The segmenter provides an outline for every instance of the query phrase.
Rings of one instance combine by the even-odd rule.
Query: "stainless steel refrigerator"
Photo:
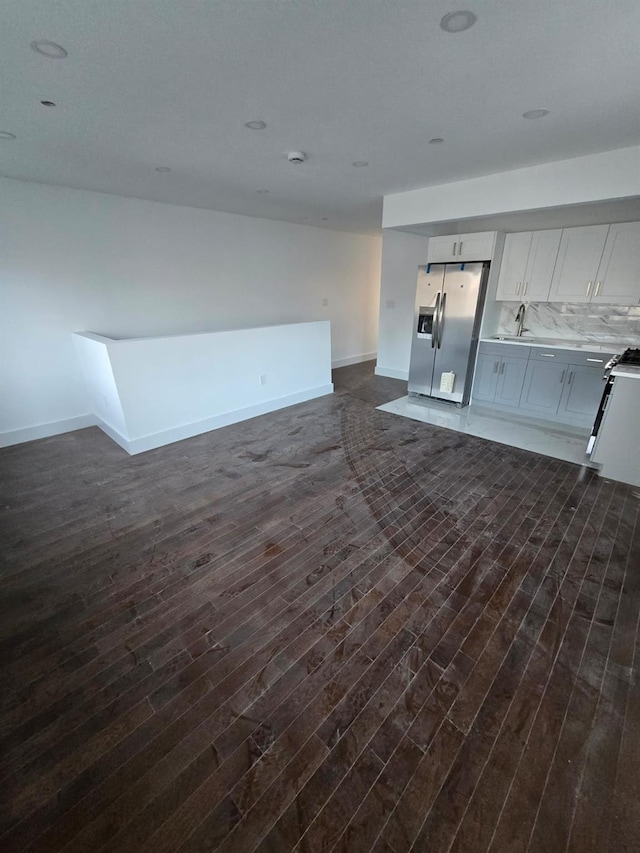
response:
[[[474,262],[462,264],[431,264],[419,266],[408,386],[409,394],[435,398],[465,405],[469,400],[489,268],[489,263]]]

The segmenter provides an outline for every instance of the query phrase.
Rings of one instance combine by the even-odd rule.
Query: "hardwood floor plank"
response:
[[[1,847],[3,853],[233,851],[383,853],[587,850],[634,851],[640,846],[640,815],[634,782],[640,775],[639,733],[640,501],[634,489],[599,478],[589,469],[376,411],[375,406],[403,394],[403,383],[374,376],[367,363],[335,371],[335,394],[130,458],[94,427],[0,451],[5,497],[0,516],[0,717]]]

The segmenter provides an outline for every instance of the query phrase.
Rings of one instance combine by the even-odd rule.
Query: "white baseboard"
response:
[[[0,433],[0,448],[60,434],[96,425],[108,436],[128,453],[134,455],[264,414],[333,393],[333,384],[329,383],[279,398],[274,399],[193,423],[187,424],[157,433],[129,440],[96,416],[92,414],[41,425]]]
[[[337,359],[332,361],[332,368],[338,368],[364,362],[373,360],[377,357],[377,352],[373,352],[371,353],[365,353],[360,355]]]
[[[400,379],[398,380],[408,381],[408,371],[398,370],[394,368],[388,368],[376,366],[375,371],[375,375],[382,376],[389,378]]]
[[[332,393],[334,388],[332,383],[320,386],[222,414],[200,421],[173,428],[157,433],[128,440],[110,428],[105,429],[105,425],[99,424],[107,434],[131,455],[135,455],[144,452],[261,415]]]
[[[95,416],[95,423],[104,433],[121,447],[128,453],[131,453],[129,440],[116,430],[97,416]]]
[[[96,425],[96,420],[93,414],[88,414],[67,419],[0,433],[0,447],[6,447],[52,436]]]

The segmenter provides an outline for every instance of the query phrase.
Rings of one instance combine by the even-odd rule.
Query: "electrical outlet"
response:
[[[265,374],[260,374],[259,377],[259,384],[263,386],[267,384],[267,375]]]
[[[329,305],[329,301],[326,297],[322,299],[322,305],[323,307],[327,307]]]

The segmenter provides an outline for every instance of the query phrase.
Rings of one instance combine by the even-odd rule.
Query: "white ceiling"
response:
[[[640,139],[640,2],[634,0],[239,0],[0,0],[0,130],[15,133],[16,140],[0,140],[0,174],[17,178],[354,231],[377,231],[381,222],[381,198],[385,194],[636,144]],[[469,31],[446,34],[438,26],[444,13],[460,8],[474,10],[479,20]],[[47,60],[29,49],[33,39],[49,39],[67,48],[68,59]],[[297,148],[309,154],[306,164],[291,167],[283,154]],[[535,107],[548,107],[551,115],[536,121],[523,120],[520,114]],[[264,131],[247,130],[243,123],[259,118],[268,124]],[[367,168],[352,167],[354,160],[369,160]],[[431,137],[445,137],[442,145],[428,145]],[[55,109],[39,105],[42,99],[55,101]],[[157,165],[170,167],[170,173],[155,172]]]

